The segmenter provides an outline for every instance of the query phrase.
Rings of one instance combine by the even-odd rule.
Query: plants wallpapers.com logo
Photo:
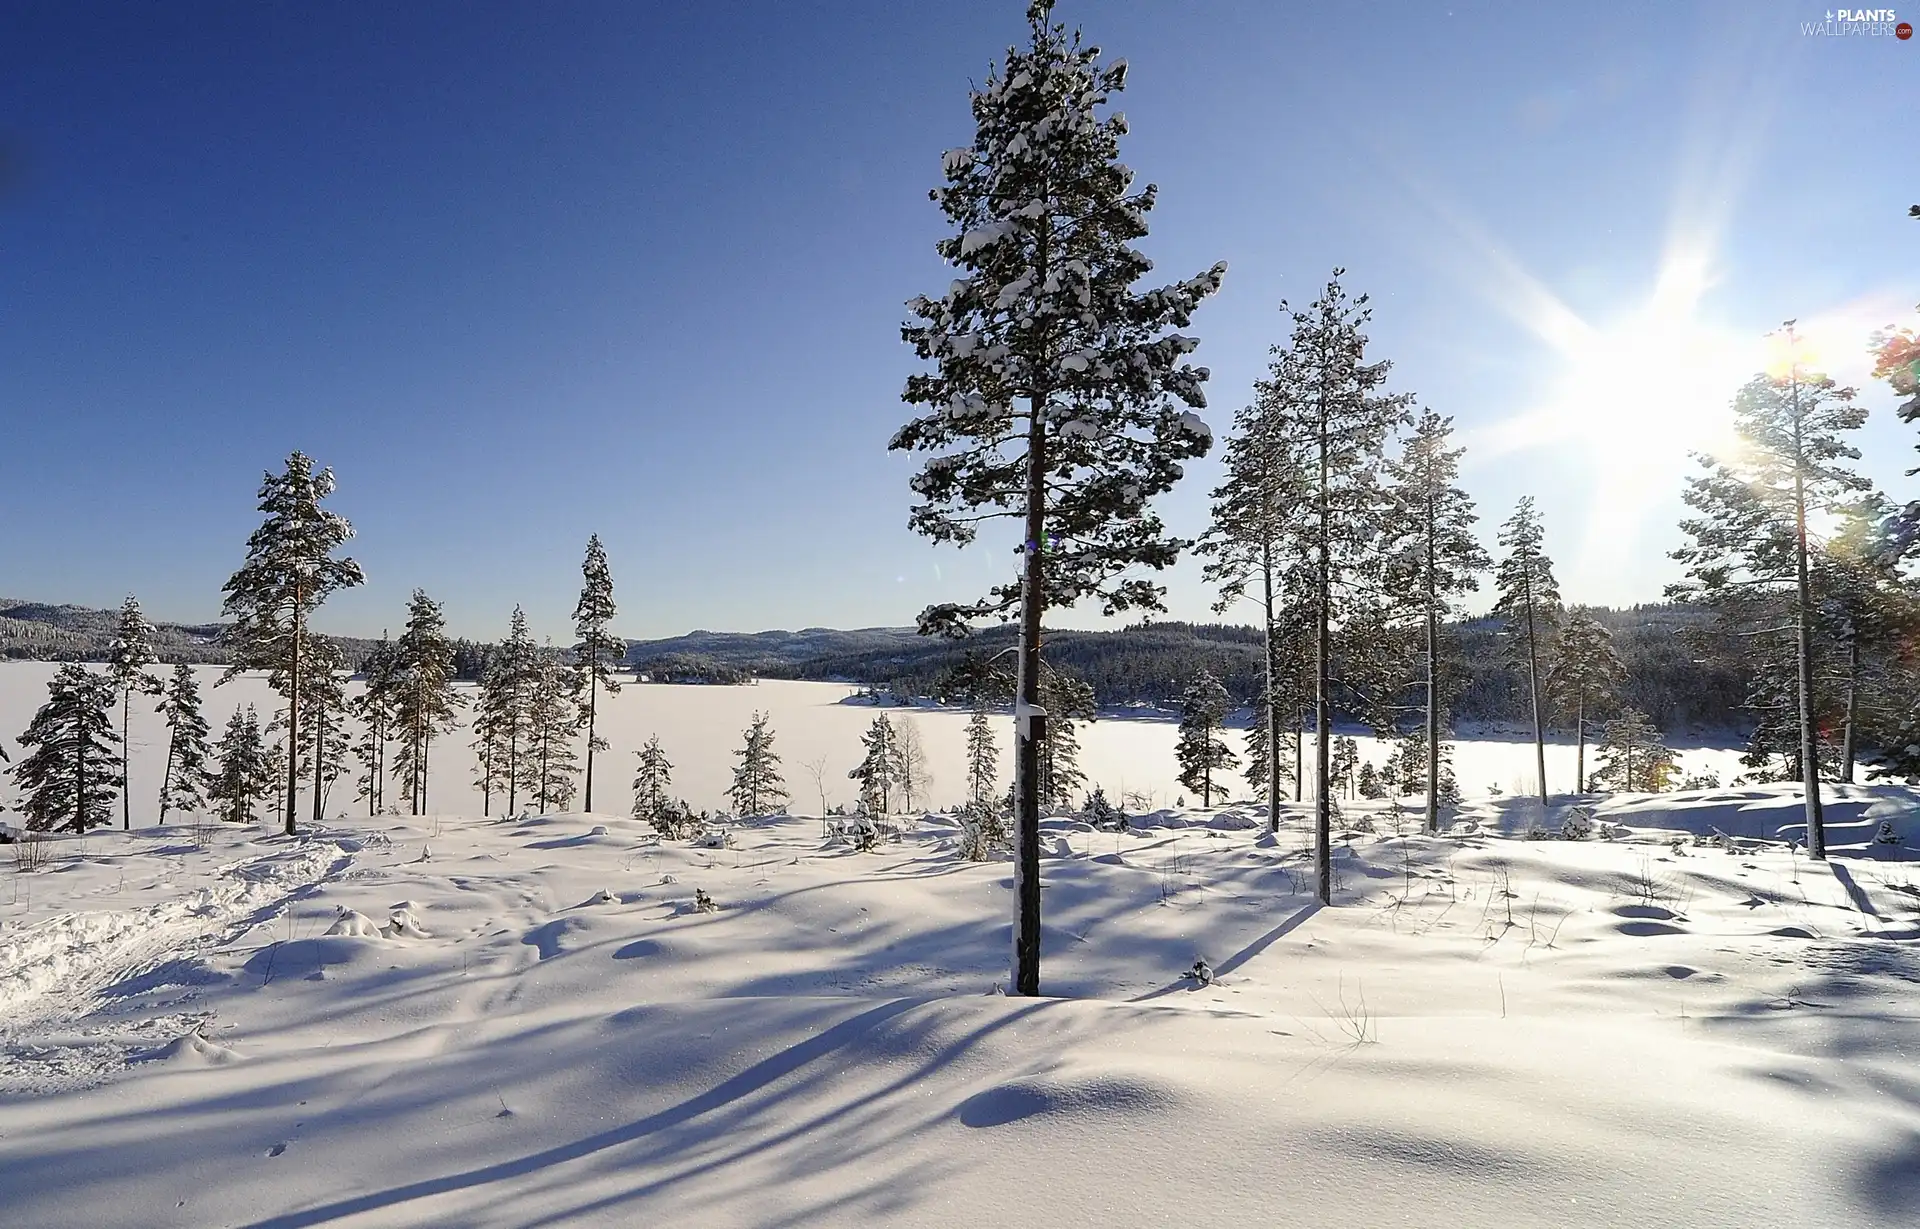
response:
[[[1899,18],[1895,10],[1889,8],[1828,10],[1821,21],[1801,21],[1800,26],[1802,36],[1847,37],[1892,37],[1904,41],[1911,40],[1913,33],[1912,23]]]

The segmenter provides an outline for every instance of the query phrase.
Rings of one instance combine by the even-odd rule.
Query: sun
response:
[[[1732,397],[1764,362],[1760,340],[1741,335],[1703,315],[1701,300],[1710,284],[1704,259],[1686,255],[1668,258],[1648,299],[1635,309],[1562,341],[1559,374],[1538,413],[1559,437],[1577,447],[1606,505],[1639,504],[1673,489],[1678,475],[1692,468],[1692,454],[1720,452],[1730,440]]]

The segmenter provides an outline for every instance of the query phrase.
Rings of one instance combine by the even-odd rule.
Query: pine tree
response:
[[[529,748],[527,756],[533,771],[531,785],[535,806],[543,813],[565,810],[577,788],[575,777],[579,762],[572,742],[584,723],[585,712],[577,687],[583,676],[564,668],[550,650],[540,658],[533,672],[528,711]]]
[[[1105,612],[1163,609],[1163,589],[1138,571],[1170,567],[1179,549],[1148,502],[1180,478],[1182,461],[1206,453],[1211,435],[1197,415],[1174,404],[1203,408],[1206,370],[1185,362],[1197,342],[1176,332],[1221,284],[1225,265],[1165,288],[1137,293],[1131,288],[1151,265],[1131,244],[1144,236],[1156,189],[1132,190],[1132,175],[1116,156],[1127,122],[1119,113],[1097,114],[1124,85],[1125,63],[1099,66],[1098,51],[1050,23],[1052,0],[1036,0],[1029,10],[1030,38],[972,95],[975,140],[944,156],[945,186],[931,193],[957,232],[935,247],[960,273],[941,298],[915,297],[901,335],[936,370],[909,378],[903,399],[927,412],[896,432],[889,449],[935,453],[911,483],[922,501],[910,515],[913,528],[937,542],[966,545],[984,520],[1013,516],[1023,521],[1022,576],[975,603],[932,606],[919,617],[922,632],[959,634],[970,621],[1020,610],[1019,684],[1016,704],[1017,906],[1013,991],[1039,994],[1041,749],[1047,718],[1038,693],[1044,612],[1098,596]]]
[[[1446,724],[1449,689],[1442,677],[1442,624],[1455,613],[1457,598],[1478,589],[1476,574],[1492,564],[1473,534],[1477,518],[1471,497],[1456,485],[1462,449],[1451,448],[1452,420],[1429,410],[1422,413],[1400,456],[1385,465],[1391,494],[1385,584],[1395,607],[1421,619],[1424,642],[1424,746],[1429,757],[1425,767],[1425,828],[1430,834],[1439,831],[1441,730]]]
[[[1371,318],[1367,297],[1350,298],[1339,281],[1345,271],[1337,269],[1319,297],[1304,311],[1289,313],[1294,327],[1287,347],[1275,347],[1268,377],[1256,385],[1256,404],[1274,439],[1289,450],[1305,480],[1307,506],[1293,553],[1312,561],[1311,589],[1307,604],[1314,654],[1313,697],[1316,735],[1315,864],[1317,897],[1331,903],[1332,727],[1337,633],[1362,628],[1379,620],[1369,608],[1378,602],[1382,538],[1389,525],[1387,501],[1379,480],[1386,442],[1407,417],[1410,396],[1381,392],[1391,363],[1365,360],[1367,339],[1362,330]],[[1365,658],[1364,651],[1345,655],[1349,662]]]
[[[1355,738],[1342,736],[1335,739],[1331,760],[1330,786],[1351,798],[1354,784],[1354,775],[1359,762],[1359,749]]]
[[[347,773],[346,759],[351,750],[346,725],[350,707],[346,691],[344,655],[335,641],[317,633],[309,633],[298,709],[302,728],[298,739],[292,740],[299,748],[298,774],[310,781],[313,797],[318,801],[313,814],[317,823],[333,782]],[[287,729],[288,711],[280,710],[266,728],[267,735]]]
[[[251,823],[256,804],[275,787],[278,774],[273,771],[256,710],[249,704],[245,709],[236,706],[219,746],[220,767],[208,792],[210,800],[218,804],[221,817],[230,822]]]
[[[1263,681],[1253,724],[1248,733],[1247,781],[1267,798],[1269,831],[1278,832],[1280,794],[1267,785],[1287,778],[1280,756],[1281,701],[1288,700],[1295,715],[1305,706],[1297,685],[1304,672],[1304,637],[1284,635],[1281,623],[1283,609],[1297,614],[1311,589],[1310,561],[1298,552],[1304,541],[1311,483],[1301,466],[1302,454],[1285,436],[1287,416],[1270,413],[1280,402],[1264,397],[1235,415],[1235,430],[1224,451],[1225,481],[1215,489],[1211,525],[1195,547],[1208,558],[1202,578],[1220,590],[1214,609],[1222,614],[1257,581],[1263,632]]]
[[[610,569],[599,537],[591,535],[583,564],[583,585],[574,614],[577,639],[574,651],[586,697],[584,713],[587,736],[584,811],[593,811],[593,773],[595,752],[609,749],[607,743],[597,735],[597,699],[601,688],[612,696],[621,689],[611,670],[625,660],[627,644],[608,630],[616,612]]]
[[[1380,781],[1378,771],[1372,762],[1368,761],[1362,764],[1359,771],[1357,787],[1361,797],[1368,799],[1377,799],[1385,795],[1385,790]]]
[[[1879,492],[1868,490],[1841,510],[1834,528],[1810,559],[1810,581],[1816,604],[1822,696],[1832,696],[1822,707],[1821,719],[1839,726],[1839,741],[1833,752],[1837,779],[1852,784],[1863,745],[1888,746],[1909,714],[1920,706],[1920,690],[1913,685],[1916,661],[1910,647],[1920,642],[1920,585],[1902,573],[1898,515]]]
[[[489,764],[494,790],[505,792],[509,816],[518,810],[520,795],[537,793],[537,762],[535,756],[534,706],[541,661],[523,610],[517,605],[511,615],[508,637],[489,652],[478,701],[487,732],[493,741]]]
[[[976,703],[968,724],[966,748],[967,762],[967,785],[969,800],[976,809],[990,804],[997,785],[998,747],[984,705]]]
[[[121,717],[120,742],[130,751],[130,700],[135,692],[145,695],[161,695],[163,690],[162,681],[146,671],[158,660],[151,643],[152,627],[144,617],[138,600],[129,594],[123,604],[108,664],[108,675],[120,699]],[[123,779],[119,784],[122,806],[123,830],[130,830],[130,793]]]
[[[656,824],[669,806],[672,765],[665,755],[658,736],[654,734],[637,754],[638,762],[633,783],[632,817]]]
[[[1584,758],[1588,713],[1612,699],[1614,688],[1625,679],[1625,669],[1613,647],[1611,634],[1598,620],[1584,610],[1570,611],[1558,638],[1555,664],[1548,677],[1548,690],[1555,703],[1572,716],[1577,736],[1575,792],[1586,792]]]
[[[1543,529],[1532,496],[1522,496],[1513,514],[1500,529],[1499,543],[1506,552],[1495,573],[1499,596],[1492,613],[1505,621],[1510,642],[1516,647],[1516,660],[1525,664],[1534,734],[1538,798],[1544,807],[1548,797],[1545,771],[1542,715],[1543,679],[1560,620],[1560,595],[1551,560],[1543,551]]]
[[[868,814],[881,818],[890,813],[892,793],[898,784],[899,755],[894,728],[885,714],[875,717],[861,740],[866,751],[861,763],[848,773],[849,778],[860,781],[860,804]]]
[[[169,730],[168,748],[158,802],[160,823],[164,826],[170,812],[177,810],[190,816],[204,808],[208,801],[207,791],[212,779],[210,764],[213,754],[209,741],[210,728],[203,714],[200,692],[191,667],[184,663],[176,666],[159,708]]]
[[[1920,420],[1920,335],[1910,328],[1891,326],[1873,334],[1871,352],[1875,361],[1872,377],[1886,381],[1895,393],[1908,398],[1895,408],[1898,416],[1909,424]],[[1889,526],[1892,549],[1903,554],[1920,542],[1920,499],[1909,503],[1891,519]],[[1909,477],[1920,474],[1920,466],[1906,471]]]
[[[1225,687],[1209,672],[1204,670],[1187,688],[1182,700],[1183,717],[1179,727],[1176,756],[1181,768],[1178,779],[1182,785],[1201,794],[1203,808],[1212,807],[1211,799],[1215,789],[1215,775],[1235,767],[1235,757],[1221,735],[1231,702]]]
[[[333,591],[365,583],[361,569],[351,558],[335,558],[333,553],[353,535],[347,520],[319,506],[336,488],[331,469],[314,469],[313,462],[297,450],[288,457],[283,474],[264,476],[257,507],[267,518],[249,538],[246,561],[224,586],[223,614],[234,621],[225,636],[233,651],[233,663],[222,682],[247,669],[269,670],[281,695],[289,706],[289,741],[296,740],[303,728],[299,712],[309,618]],[[295,834],[298,755],[286,755],[285,833]],[[318,823],[323,799],[315,792],[314,819]]]
[[[392,768],[394,777],[405,782],[411,814],[426,814],[428,805],[428,768],[434,735],[452,731],[461,699],[454,690],[452,647],[446,636],[443,609],[418,588],[410,599],[408,625],[395,644],[394,718],[400,742]]]
[[[394,729],[398,666],[396,648],[384,631],[362,667],[363,689],[350,703],[351,713],[360,722],[361,739],[353,745],[353,753],[361,766],[356,797],[366,801],[370,818],[385,806],[384,792],[387,758]]]
[[[1723,608],[1768,594],[1791,613],[1801,768],[1809,855],[1825,859],[1825,832],[1819,781],[1818,694],[1815,683],[1814,636],[1817,617],[1810,574],[1809,515],[1841,511],[1869,484],[1843,464],[1861,454],[1842,437],[1865,423],[1866,411],[1853,403],[1854,390],[1838,387],[1829,376],[1802,374],[1798,337],[1790,320],[1780,332],[1785,352],[1779,373],[1755,376],[1733,400],[1737,449],[1726,458],[1700,456],[1705,474],[1690,479],[1683,499],[1698,514],[1681,522],[1692,542],[1672,554],[1688,568],[1686,580],[1668,588],[1669,596]]]
[[[30,752],[9,770],[26,797],[19,806],[29,831],[43,832],[61,829],[77,833],[109,824],[115,791],[123,780],[124,764],[118,749],[121,737],[113,730],[109,714],[119,687],[111,677],[72,663],[60,666],[48,684],[49,697],[16,741]]]
[[[1080,766],[1076,723],[1080,720],[1094,720],[1096,713],[1096,701],[1091,687],[1081,680],[1062,674],[1043,662],[1040,671],[1039,700],[1047,715],[1044,730],[1035,747],[1037,805],[1046,810],[1069,807],[1074,797],[1084,792],[1086,777]]]
[[[1603,741],[1595,750],[1599,766],[1593,775],[1593,785],[1608,791],[1643,792],[1662,792],[1667,789],[1675,766],[1676,754],[1662,743],[1660,734],[1644,713],[1630,707],[1605,724]]]
[[[748,729],[743,732],[744,746],[734,754],[742,761],[736,768],[729,794],[735,813],[743,818],[773,813],[775,807],[783,807],[789,796],[779,771],[780,759],[773,749],[774,734],[770,727],[768,714],[756,712]]]

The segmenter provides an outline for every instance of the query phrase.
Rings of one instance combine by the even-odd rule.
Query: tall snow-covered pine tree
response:
[[[300,716],[308,625],[312,615],[332,592],[364,583],[364,573],[351,558],[335,558],[335,553],[354,533],[346,519],[320,506],[335,490],[334,474],[297,450],[288,457],[283,473],[264,475],[257,508],[266,518],[248,540],[246,560],[224,586],[223,614],[233,620],[225,638],[233,651],[233,663],[222,682],[248,669],[269,670],[289,710],[287,726],[290,752],[295,752],[303,727]],[[299,754],[284,756],[287,779],[284,784],[285,832],[291,836],[296,830]],[[319,821],[322,799],[317,791],[313,800],[315,822]]]
[[[933,454],[911,484],[921,499],[909,523],[936,542],[964,545],[976,539],[982,521],[1006,516],[1020,524],[1021,575],[977,602],[931,606],[919,618],[922,632],[957,634],[972,620],[1020,612],[1021,642],[1016,696],[1017,910],[1012,990],[1039,994],[1039,747],[1047,718],[1038,695],[1043,612],[1098,596],[1105,612],[1161,609],[1163,589],[1139,571],[1171,566],[1179,547],[1148,502],[1180,478],[1182,461],[1205,454],[1212,436],[1196,414],[1207,372],[1185,361],[1198,342],[1180,332],[1199,303],[1222,284],[1224,264],[1165,288],[1135,292],[1151,263],[1131,245],[1145,235],[1155,187],[1137,188],[1117,152],[1128,121],[1106,107],[1125,82],[1125,61],[1100,64],[1100,52],[1051,22],[1052,0],[1035,0],[1028,12],[1030,35],[971,96],[974,141],[944,156],[945,185],[930,193],[955,230],[935,247],[958,274],[942,295],[913,298],[902,336],[935,369],[909,378],[903,399],[924,412],[895,433],[889,448]]]

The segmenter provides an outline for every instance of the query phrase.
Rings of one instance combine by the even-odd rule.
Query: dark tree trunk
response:
[[[1427,753],[1426,830],[1431,834],[1439,831],[1439,807],[1438,790],[1440,757],[1437,677],[1438,667],[1439,606],[1435,566],[1435,512],[1433,495],[1429,489],[1426,505],[1425,543],[1426,579],[1426,654],[1427,694],[1426,719]]]
[[[1319,463],[1317,572],[1315,721],[1316,725],[1315,862],[1317,896],[1322,904],[1331,904],[1331,810],[1333,801],[1330,788],[1330,691],[1331,647],[1330,610],[1332,583],[1330,551],[1330,517],[1328,415],[1323,388],[1319,401]]]
[[[1526,572],[1523,582],[1532,720],[1536,755],[1538,797],[1544,811],[1548,799],[1544,763],[1544,746],[1540,698],[1538,652],[1534,603],[1531,591],[1531,555],[1526,562]]]
[[[1841,781],[1850,784],[1855,780],[1856,741],[1858,710],[1860,651],[1857,633],[1849,636],[1844,726],[1841,759]]]
[[[130,793],[128,778],[128,768],[130,764],[130,706],[131,686],[123,687],[123,699],[122,748],[123,760],[121,788],[123,807],[123,831],[130,831]]]
[[[1262,558],[1265,661],[1265,690],[1263,712],[1260,717],[1264,724],[1266,733],[1268,826],[1271,833],[1278,833],[1280,811],[1278,774],[1279,762],[1274,627],[1273,567],[1271,531],[1263,526]]]
[[[1023,586],[1017,699],[1015,705],[1016,769],[1017,919],[1014,934],[1014,993],[1034,997],[1040,994],[1041,917],[1040,852],[1040,746],[1046,735],[1047,716],[1039,704],[1041,629],[1045,598],[1042,547],[1045,532],[1044,397],[1037,393],[1031,398],[1028,447],[1026,534],[1023,557]]]
[[[597,702],[597,661],[590,657],[589,664],[589,704],[583,808],[585,812],[592,812],[593,769],[594,765],[594,745],[596,724]]]

